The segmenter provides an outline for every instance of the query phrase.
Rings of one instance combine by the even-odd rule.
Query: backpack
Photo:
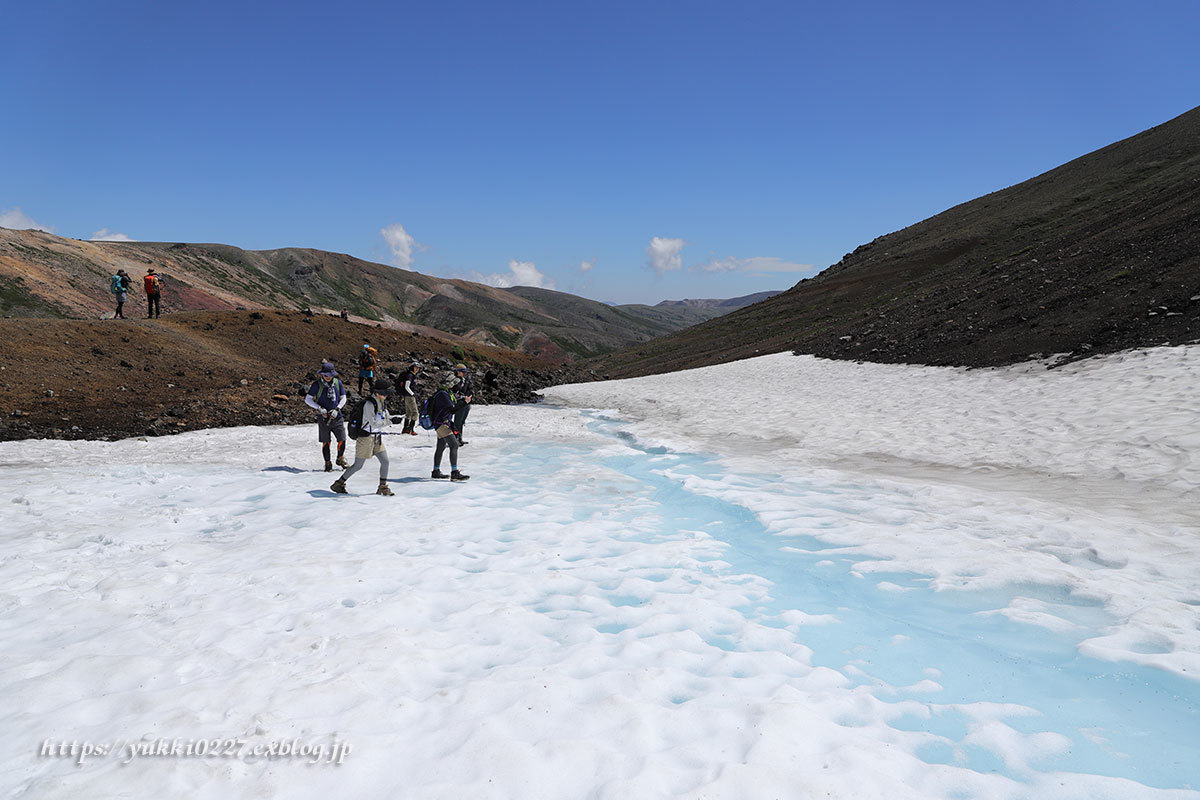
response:
[[[373,353],[369,350],[364,350],[359,357],[359,365],[361,369],[370,370],[376,365],[376,359]]]
[[[426,398],[421,404],[419,418],[419,424],[422,429],[428,430],[432,430],[434,427],[428,408],[430,398]]]
[[[344,388],[339,378],[335,378],[328,384],[318,378],[320,384],[315,398],[319,404],[326,394],[332,393],[333,398],[339,397],[340,393],[344,392]]]
[[[110,280],[110,293],[117,294],[126,291],[123,283],[122,276],[118,275],[113,275]]]
[[[347,436],[351,439],[356,439],[364,435],[363,426],[363,419],[366,401],[368,398],[364,397],[355,402],[346,416],[346,428]]]

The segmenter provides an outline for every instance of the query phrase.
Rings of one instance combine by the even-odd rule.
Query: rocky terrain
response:
[[[477,404],[534,402],[537,389],[552,384],[591,379],[586,372],[537,360],[531,356],[499,348],[464,344],[393,329],[344,321],[335,316],[271,310],[170,313],[156,320],[120,320],[2,319],[0,325],[4,359],[0,363],[0,439],[55,438],[111,439],[133,436],[152,436],[202,428],[308,422],[313,417],[302,398],[323,358],[334,362],[351,392],[356,388],[356,357],[364,341],[378,348],[382,374],[396,378],[413,360],[423,365],[429,390],[434,376],[461,361],[474,372]]]
[[[1162,125],[1082,157],[1028,181],[951,208],[941,214],[858,247],[833,266],[774,297],[682,331],[588,362],[599,373],[620,377],[671,371],[788,350],[839,359],[965,366],[1003,365],[1039,357],[1055,357],[1058,362],[1136,347],[1200,340],[1200,107]]]
[[[17,231],[0,228],[0,316],[98,319],[112,314],[113,304],[107,280],[118,268],[125,268],[135,282],[129,309],[135,316],[144,302],[140,281],[150,267],[164,276],[163,307],[170,311],[253,309],[310,309],[320,312],[347,310],[353,319],[406,331],[519,350],[545,359],[564,362],[612,351],[684,328],[730,310],[729,306],[711,309],[654,307],[642,305],[613,306],[559,292],[525,287],[503,289],[463,280],[439,278],[325,251],[298,248],[253,252],[222,244],[80,241],[33,230]]]

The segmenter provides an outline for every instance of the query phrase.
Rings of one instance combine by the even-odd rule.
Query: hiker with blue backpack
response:
[[[452,481],[468,481],[469,476],[461,473],[458,467],[458,456],[459,442],[453,427],[458,402],[451,389],[457,379],[452,372],[446,372],[442,378],[435,393],[426,403],[425,410],[429,418],[431,428],[435,430],[438,438],[434,456],[434,467],[430,476],[435,479],[443,479],[448,478]],[[451,472],[448,476],[440,471],[440,466],[444,451],[449,449],[449,460]]]
[[[376,494],[390,497],[394,494],[388,486],[389,459],[382,438],[384,428],[392,422],[386,404],[387,397],[395,395],[395,391],[388,379],[380,378],[371,383],[371,394],[357,402],[347,416],[347,434],[356,441],[355,460],[331,486],[331,491],[338,494],[347,494],[346,481],[361,469],[367,459],[374,457],[380,460],[379,484]]]
[[[117,305],[114,315],[114,319],[119,318],[124,320],[123,307],[127,299],[128,294],[132,281],[124,269],[118,269],[117,273],[110,278],[110,290],[115,297]]]
[[[348,400],[348,394],[333,364],[326,360],[317,374],[317,378],[307,391],[304,402],[317,411],[318,437],[321,444],[325,471],[332,472],[334,467],[330,457],[331,438],[336,437],[338,444],[336,463],[339,467],[345,468],[349,466],[344,457],[346,433],[342,410]]]

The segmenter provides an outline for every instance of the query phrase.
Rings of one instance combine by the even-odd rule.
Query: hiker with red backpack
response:
[[[148,306],[148,314],[147,318],[158,318],[160,313],[160,307],[162,284],[162,279],[153,268],[149,268],[144,278],[144,289],[147,296]]]
[[[364,380],[365,380],[368,388],[371,388],[374,375],[374,369],[377,364],[377,350],[365,342],[358,358],[359,369],[358,378],[358,393],[362,395]]]
[[[344,457],[346,433],[342,410],[348,400],[348,395],[333,364],[326,360],[317,374],[317,378],[307,391],[304,402],[317,411],[318,437],[321,444],[325,472],[333,472],[333,464],[331,458],[331,438],[336,437],[338,443],[336,463],[339,467],[345,468],[349,466]]]

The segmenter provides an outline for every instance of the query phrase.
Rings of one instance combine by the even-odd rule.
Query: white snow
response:
[[[374,496],[375,463],[350,480],[351,497],[332,496],[311,426],[217,430],[138,442],[0,442],[0,790],[6,797],[783,798],[1200,798],[1200,773],[1190,756],[1200,734],[1200,515],[1200,410],[1195,403],[1200,347],[1138,351],[1050,370],[1031,367],[976,371],[859,364],[780,355],[652,378],[559,387],[545,392],[552,407],[476,407],[460,466],[474,477],[463,485],[428,480],[433,437],[389,437],[394,498]],[[233,739],[238,757],[129,756],[128,745],[163,740]],[[343,760],[247,756],[248,747],[293,741],[342,751]],[[112,748],[108,755],[58,756],[64,741]]]

